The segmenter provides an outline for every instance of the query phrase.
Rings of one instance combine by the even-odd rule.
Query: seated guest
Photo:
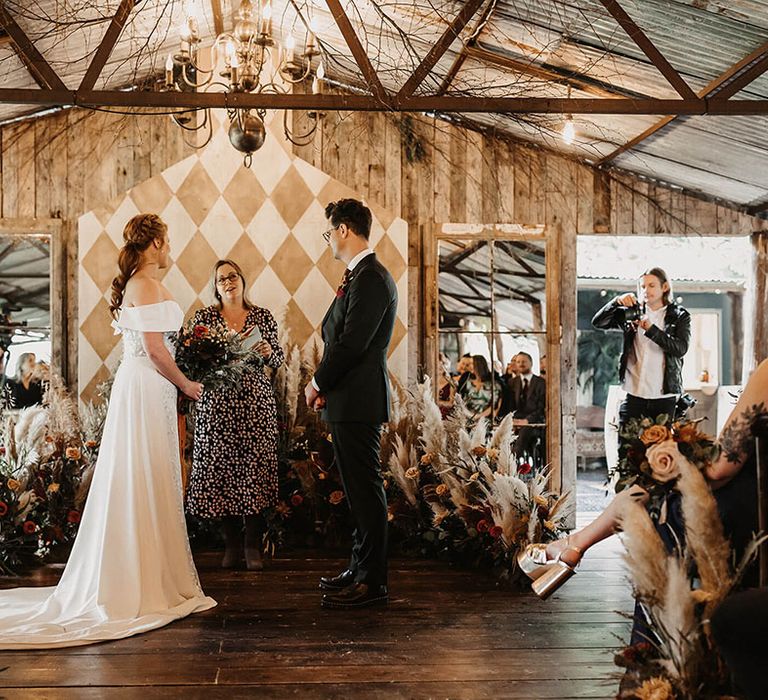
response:
[[[457,364],[456,373],[453,377],[457,392],[462,396],[464,396],[467,383],[471,376],[473,371],[473,362],[472,355],[466,352],[459,360]]]
[[[496,414],[501,403],[501,386],[496,382],[485,358],[479,354],[472,357],[473,364],[472,376],[466,384],[464,399],[466,405],[472,416],[473,422],[482,417],[492,419]]]
[[[35,353],[22,353],[18,359],[15,377],[8,381],[8,388],[10,408],[15,409],[21,409],[42,404],[44,393],[43,383],[38,376]]]
[[[547,355],[541,355],[539,362],[539,376],[546,380],[547,372],[546,373]]]
[[[187,496],[187,512],[205,519],[221,519],[226,550],[222,565],[225,569],[239,567],[243,554],[248,570],[262,570],[261,549],[264,525],[262,512],[278,503],[277,410],[273,387],[263,367],[279,368],[285,356],[278,342],[278,326],[269,310],[250,303],[246,293],[246,280],[240,267],[233,260],[219,260],[214,267],[212,283],[216,303],[195,313],[195,323],[210,327],[219,326],[255,340],[254,349],[263,361],[249,365],[238,387],[204,391],[196,407],[192,468]]]
[[[544,423],[546,415],[546,384],[544,379],[532,373],[533,362],[531,355],[525,352],[521,352],[516,355],[517,375],[512,381],[511,386],[514,424],[518,429],[518,436],[515,442],[515,453],[518,458],[533,458],[534,450],[537,442],[543,439],[544,431],[540,428],[526,427],[532,423]]]
[[[763,664],[768,655],[768,589],[762,588],[738,592],[727,598],[712,615],[711,626],[716,646],[731,672],[737,688],[747,700],[763,700],[768,697],[768,675]]]
[[[450,412],[454,405],[456,390],[450,371],[450,360],[442,351],[440,354],[440,363],[438,369],[439,373],[437,387],[438,405],[444,419]]]
[[[502,401],[499,408],[498,417],[500,419],[512,412],[514,405],[514,400],[512,387],[512,383],[517,374],[517,355],[513,355],[509,361],[501,378],[502,394]]]
[[[768,413],[765,398],[768,394],[768,358],[758,366],[751,376],[726,422],[718,439],[720,454],[705,470],[704,474],[714,492],[726,536],[730,538],[738,562],[743,551],[758,528],[757,479],[755,445],[753,426],[756,420],[764,420]],[[530,545],[521,553],[519,560],[526,558],[541,566],[527,574],[534,579],[546,567],[553,566],[557,559],[572,570],[590,547],[615,533],[625,500],[647,501],[649,495],[640,485],[635,484],[620,492],[592,523],[564,538],[543,545]],[[754,575],[755,566],[746,576]]]

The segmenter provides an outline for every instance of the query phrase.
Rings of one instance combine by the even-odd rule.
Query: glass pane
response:
[[[499,412],[499,420],[511,412],[516,424],[514,450],[519,465],[527,464],[534,470],[543,468],[546,464],[546,434],[545,430],[547,393],[546,386],[546,342],[544,334],[496,334],[493,345],[494,365],[501,368],[501,402]]]
[[[51,359],[50,322],[50,241],[47,236],[35,235],[0,236],[0,374],[4,373],[8,377],[16,375],[20,368],[20,362],[26,363],[24,371],[33,371],[32,381],[38,381],[45,376],[46,368]]]
[[[490,280],[491,270],[489,241],[478,241],[444,240],[439,243],[438,295],[439,305],[439,325],[441,329],[472,330],[489,330],[492,311],[490,296]]]
[[[546,328],[546,317],[545,242],[536,240],[525,241],[495,241],[493,245],[492,267],[493,285],[493,298],[497,329],[501,331],[525,331],[544,332]]]

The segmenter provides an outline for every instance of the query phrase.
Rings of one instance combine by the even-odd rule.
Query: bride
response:
[[[170,250],[166,224],[155,214],[143,214],[133,217],[125,227],[119,259],[120,274],[113,280],[111,312],[118,317],[113,326],[124,335],[123,359],[115,377],[98,458],[79,532],[58,586],[47,588],[22,588],[0,591],[0,649],[53,648],[117,639],[155,629],[190,614],[212,608],[217,603],[202,592],[190,551],[183,511],[176,414],[177,387],[192,400],[200,399],[203,386],[186,378],[175,364],[168,335],[182,326],[183,312],[160,282],[161,271],[168,267]]]

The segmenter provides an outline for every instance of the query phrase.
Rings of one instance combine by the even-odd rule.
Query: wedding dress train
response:
[[[96,467],[76,540],[59,584],[55,587],[0,590],[0,649],[54,648],[122,638],[164,626],[174,620],[216,606],[216,602],[203,594],[191,554],[185,526],[178,445],[175,386],[158,373],[143,348],[141,332],[165,332],[166,345],[170,348],[169,335],[181,326],[184,314],[176,302],[166,301],[139,307],[126,307],[113,325],[124,334],[123,360],[115,377]]]

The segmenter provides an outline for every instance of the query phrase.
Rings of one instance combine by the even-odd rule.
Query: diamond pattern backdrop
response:
[[[224,114],[214,116],[215,133],[210,143],[198,152],[130,190],[103,207],[84,214],[79,221],[79,373],[80,400],[92,400],[97,386],[113,371],[122,353],[120,337],[113,334],[108,306],[109,289],[117,268],[117,255],[126,221],[139,212],[158,212],[168,224],[173,262],[162,280],[189,316],[197,309],[212,302],[210,276],[213,264],[220,258],[233,258],[245,269],[251,300],[267,308],[290,329],[292,339],[306,349],[320,343],[319,326],[343,273],[343,264],[334,260],[321,235],[327,227],[323,211],[328,202],[343,197],[362,198],[352,190],[292,154],[282,132],[280,115],[267,125],[268,135],[263,148],[254,155],[251,169],[243,167],[241,155],[229,144]],[[389,359],[390,370],[404,381],[407,375],[407,222],[373,205],[374,220],[370,243],[392,274],[398,286],[400,303]]]

